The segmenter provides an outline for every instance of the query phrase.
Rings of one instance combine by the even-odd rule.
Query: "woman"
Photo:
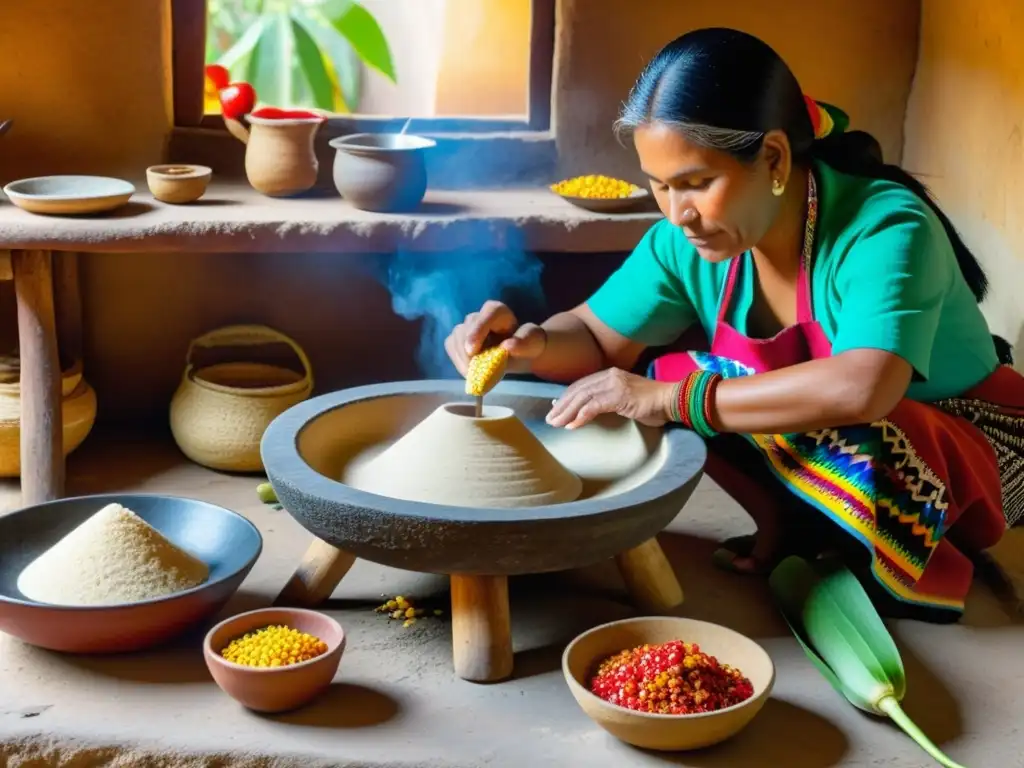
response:
[[[727,542],[715,560],[737,571],[765,571],[795,547],[809,555],[836,546],[851,548],[850,561],[884,613],[941,621],[958,619],[973,575],[970,555],[993,545],[1024,510],[1024,379],[1009,367],[1009,346],[992,336],[978,307],[987,287],[981,267],[923,187],[900,168],[883,163],[877,142],[865,133],[844,133],[845,114],[805,97],[790,69],[770,47],[748,34],[726,29],[702,29],[682,36],[663,49],[643,71],[622,111],[618,129],[631,132],[639,160],[666,219],[654,225],[627,260],[586,303],[537,325],[519,323],[507,307],[491,301],[452,331],[445,346],[460,373],[491,333],[509,350],[514,370],[570,384],[547,418],[556,427],[576,428],[607,411],[650,424],[679,423],[709,438],[708,474],[752,514],[759,535]],[[631,373],[646,350],[682,341],[687,352],[666,352],[654,360],[646,377]]]

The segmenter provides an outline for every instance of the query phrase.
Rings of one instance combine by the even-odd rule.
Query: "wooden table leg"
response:
[[[657,539],[653,538],[634,548],[616,555],[616,563],[632,600],[637,607],[644,611],[655,613],[665,613],[682,604],[684,597],[682,588]]]
[[[453,659],[456,674],[463,679],[476,682],[495,682],[509,677],[513,669],[513,654],[507,577],[502,576],[450,575],[452,608]]]
[[[52,254],[47,250],[12,251],[11,259],[17,304],[20,356],[20,381],[21,413],[20,436],[22,505],[28,506],[59,498],[64,494],[65,468],[64,462],[61,401],[61,373],[58,355],[53,295]]]
[[[306,551],[298,567],[275,601],[275,605],[285,605],[307,607],[313,607],[328,599],[334,590],[356,561],[356,557],[333,546],[316,537]]]

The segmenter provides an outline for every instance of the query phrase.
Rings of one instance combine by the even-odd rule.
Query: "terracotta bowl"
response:
[[[581,634],[567,646],[562,659],[563,674],[573,695],[585,713],[600,726],[617,738],[636,747],[666,751],[693,750],[713,745],[732,737],[745,727],[761,709],[771,692],[775,677],[774,666],[768,654],[754,641],[728,628],[696,620],[672,617],[638,617],[601,625]],[[587,683],[589,676],[601,660],[620,651],[648,643],[655,644],[673,640],[697,643],[703,651],[740,670],[752,683],[755,693],[744,702],[715,712],[689,715],[665,715],[636,712],[607,702],[590,692]]]
[[[113,653],[139,650],[168,640],[219,611],[236,591],[261,553],[262,538],[255,526],[244,517],[225,508],[199,500],[151,494],[108,494],[64,499],[24,508],[0,517],[0,630],[28,643],[51,650],[78,653]],[[25,597],[16,586],[21,570],[78,525],[110,502],[129,508],[179,546],[205,562],[210,567],[209,579],[199,586],[163,598],[111,606],[68,607],[34,602]]]
[[[182,164],[167,164],[148,167],[146,173],[148,186],[155,199],[168,204],[185,204],[193,202],[201,198],[206,190],[212,175],[212,170],[207,166]]]
[[[338,622],[323,613],[297,608],[268,608],[248,612],[229,618],[212,628],[204,640],[203,648],[206,664],[218,686],[242,705],[254,711],[273,713],[295,709],[309,702],[330,685],[338,669],[346,643],[346,634]],[[228,661],[219,654],[232,640],[246,633],[273,624],[282,624],[317,637],[328,645],[327,652],[311,660],[283,667],[267,668],[252,668]]]

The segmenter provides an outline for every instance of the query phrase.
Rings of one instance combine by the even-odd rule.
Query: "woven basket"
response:
[[[219,328],[195,339],[189,344],[184,375],[171,402],[170,425],[176,443],[187,457],[198,464],[217,470],[237,472],[257,472],[263,469],[260,453],[260,440],[271,421],[288,408],[309,397],[313,388],[313,377],[310,363],[303,349],[291,338],[269,327],[256,325],[237,325]],[[197,347],[256,346],[282,342],[290,346],[300,361],[303,369],[302,374],[284,367],[254,362],[227,362],[195,369],[192,356]]]
[[[81,363],[76,363],[73,367],[62,373],[62,408],[63,452],[65,457],[81,445],[89,434],[96,420],[97,408],[96,393],[83,378]],[[20,383],[11,381],[0,383],[0,477],[18,477],[20,473],[20,438],[21,404]]]

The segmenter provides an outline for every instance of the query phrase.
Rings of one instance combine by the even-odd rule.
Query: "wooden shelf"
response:
[[[195,251],[202,252],[290,252],[387,253],[400,249],[432,251],[462,248],[494,249],[511,248],[535,252],[627,252],[661,216],[654,209],[624,214],[596,214],[576,208],[541,187],[532,189],[429,191],[420,211],[410,214],[377,214],[357,210],[336,195],[288,199],[268,198],[257,193],[244,183],[213,182],[203,199],[192,205],[176,206],[159,203],[149,195],[145,182],[136,182],[137,193],[126,206],[108,215],[84,218],[39,216],[25,212],[0,196],[0,250],[43,249],[52,251],[141,252]]]

